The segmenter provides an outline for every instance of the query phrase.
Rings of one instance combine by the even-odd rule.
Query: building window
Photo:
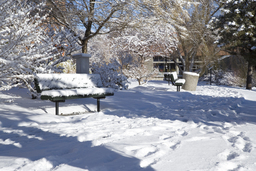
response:
[[[175,71],[175,65],[174,61],[169,58],[165,57],[157,56],[153,58],[153,64],[154,68],[158,68],[159,70],[159,72],[168,72]]]

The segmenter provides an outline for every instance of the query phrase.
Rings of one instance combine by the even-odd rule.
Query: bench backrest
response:
[[[177,72],[172,72],[170,73],[171,75],[172,82],[174,82],[178,79]]]
[[[40,93],[44,90],[59,89],[64,89],[83,88],[89,88],[100,87],[104,86],[102,84],[101,78],[99,74],[37,74],[35,78],[35,82],[36,88],[38,93]]]

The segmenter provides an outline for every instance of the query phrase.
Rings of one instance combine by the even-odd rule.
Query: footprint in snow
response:
[[[189,133],[185,131],[180,135],[185,136],[189,135],[187,134]]]
[[[234,146],[237,141],[239,138],[240,137],[235,136],[228,139],[228,141],[233,144],[231,145]]]
[[[201,126],[202,132],[202,133],[207,134],[205,133],[209,134],[216,133],[224,134],[225,132],[222,127],[214,126],[203,126],[202,128]]]
[[[180,146],[181,142],[182,141],[177,141],[179,142],[173,143],[175,144],[169,147],[173,150],[174,150],[178,148]]]
[[[250,142],[250,138],[244,135],[246,134],[243,132],[239,132],[241,133],[236,136],[229,138],[228,140],[232,145],[232,146],[237,148],[244,152],[246,152],[250,153],[252,151],[253,147],[252,143]]]
[[[253,147],[251,143],[246,143],[243,149],[244,152],[246,152],[250,153]]]
[[[227,159],[228,161],[234,159],[239,156],[239,154],[235,152],[231,152],[227,155]]]
[[[187,136],[188,134],[189,133],[183,130],[177,130],[175,133],[182,136]]]
[[[224,134],[223,130],[219,127],[213,127],[214,132],[215,132],[219,133]]]
[[[218,155],[220,159],[222,159],[224,161],[230,161],[234,159],[236,159],[241,156],[240,155],[239,153],[235,151],[231,151],[228,149],[226,149],[226,150],[222,152]]]
[[[149,165],[153,165],[157,163],[160,159],[160,158],[166,154],[166,151],[158,149],[158,150],[151,154],[146,156],[141,160],[140,165],[142,168],[148,167]]]

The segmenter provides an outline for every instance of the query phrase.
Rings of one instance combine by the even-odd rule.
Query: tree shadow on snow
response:
[[[37,162],[39,165],[41,160],[47,160],[51,164],[53,168],[57,168],[62,165],[70,166],[77,168],[99,171],[104,170],[109,170],[113,171],[122,170],[134,170],[153,171],[152,167],[142,168],[139,165],[140,161],[138,159],[121,155],[103,146],[92,146],[91,141],[79,142],[77,137],[68,137],[42,130],[32,126],[18,126],[22,122],[31,122],[31,120],[27,119],[23,113],[19,113],[19,119],[11,120],[5,117],[0,116],[1,126],[0,135],[0,139],[3,142],[10,142],[8,143],[1,143],[0,148],[1,153],[0,156],[20,158],[25,158],[30,160],[26,165],[33,165],[26,169],[32,169]],[[1,114],[7,116],[9,112],[1,112]],[[43,163],[40,169],[45,168],[45,163]],[[24,162],[25,168],[27,167]]]
[[[93,170],[109,170],[113,171],[120,170],[138,170],[153,171],[152,167],[142,168],[139,166],[140,160],[135,158],[121,155],[103,146],[92,146],[92,142],[88,141],[81,142],[75,137],[62,136],[58,134],[52,133],[47,130],[41,130],[32,125],[37,123],[29,119],[29,115],[25,112],[16,111],[8,111],[4,109],[0,111],[0,140],[7,143],[1,143],[0,148],[1,153],[0,156],[24,158],[28,159],[33,162],[39,161],[45,159],[51,163],[54,169],[64,164],[78,168]],[[176,92],[176,87],[173,86],[171,92],[164,88],[149,87],[136,87],[130,90],[115,92],[114,97],[108,97],[101,101],[101,109],[104,114],[130,118],[143,117],[150,117],[171,120],[178,120],[185,122],[192,121],[196,123],[200,122],[209,125],[213,125],[225,122],[241,124],[244,123],[256,123],[256,114],[255,110],[256,102],[247,100],[243,98],[223,97],[216,97],[201,95],[194,95],[188,92]],[[43,102],[40,100],[31,100],[22,98],[15,101],[19,107],[35,109],[43,109],[50,106],[54,108],[54,103],[50,102]],[[67,100],[65,103],[61,103],[61,107],[76,104],[96,105],[95,99],[90,98],[86,99]],[[30,126],[22,126],[21,122],[32,123]],[[10,114],[12,112],[15,114]]]
[[[112,108],[103,112],[106,114],[113,115],[122,116],[130,118],[137,117],[153,117],[161,119],[175,120],[179,120],[184,122],[191,121],[196,122],[194,123],[202,122],[210,125],[214,122],[227,122],[240,124],[245,123],[256,123],[256,101],[247,100],[243,98],[225,97],[215,97],[204,95],[196,95],[183,91],[177,93],[174,86],[173,90],[169,91],[163,90],[163,88],[157,89],[153,89],[153,87],[135,87],[134,89],[126,91],[120,91],[115,94],[115,98],[109,99],[106,103],[106,108]]]
[[[152,167],[141,168],[139,159],[132,157],[123,155],[111,150],[104,146],[93,146],[92,141],[79,141],[77,137],[62,135],[53,133],[48,130],[44,130],[37,128],[38,123],[35,121],[28,118],[32,116],[31,112],[30,114],[25,111],[21,113],[22,109],[14,109],[10,111],[6,106],[8,103],[0,107],[0,157],[11,157],[11,163],[6,163],[6,167],[10,165],[16,165],[21,169],[27,170],[42,169],[48,170],[46,164],[51,165],[49,170],[54,169],[74,170],[76,168],[97,171],[109,170],[110,171],[126,171],[130,170],[153,171]],[[52,102],[46,103],[39,100],[31,100],[28,96],[24,94],[24,97],[15,99],[11,104],[25,109],[26,108],[32,109],[33,111],[37,108],[44,108],[45,106],[54,105]],[[84,100],[74,101],[83,104]],[[0,99],[0,103],[4,104],[2,99]],[[89,103],[95,103],[95,101],[89,101]],[[67,105],[74,102],[70,101]],[[16,160],[15,158],[19,158],[21,160]]]

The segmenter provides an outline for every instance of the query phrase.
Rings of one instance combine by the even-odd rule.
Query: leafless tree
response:
[[[211,20],[212,17],[219,11],[220,7],[215,0],[198,0],[192,4],[189,8],[191,11],[189,18],[184,20],[185,22],[181,23],[186,29],[184,37],[184,30],[181,30],[176,26],[177,33],[180,43],[178,50],[179,57],[182,58],[183,63],[184,67],[184,70],[188,71],[192,71],[194,65],[196,60],[202,61],[203,63],[201,67],[201,73],[209,63],[215,60],[214,58],[216,57],[220,50],[213,42],[217,39],[210,30],[207,26]]]
[[[53,17],[49,20],[54,23],[65,27],[71,30],[78,38],[77,42],[82,46],[82,53],[87,53],[88,42],[90,39],[98,34],[104,34],[108,33],[128,27],[132,24],[132,20],[137,14],[133,12],[135,5],[136,1],[112,0],[101,0],[103,1],[91,0],[47,0],[48,7],[50,7],[51,11],[50,16]]]

